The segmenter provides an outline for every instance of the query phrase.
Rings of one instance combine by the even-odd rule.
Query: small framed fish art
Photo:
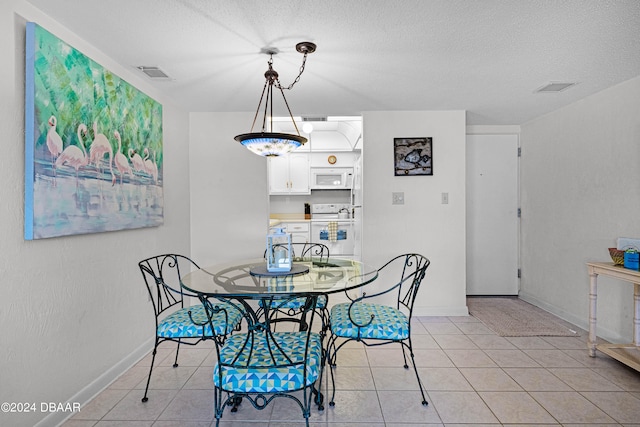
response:
[[[433,175],[433,145],[431,137],[417,137],[415,138],[394,138],[394,172],[395,176]]]

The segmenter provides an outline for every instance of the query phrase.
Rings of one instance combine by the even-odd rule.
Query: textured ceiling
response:
[[[260,49],[273,46],[280,51],[273,59],[283,85],[289,85],[296,76],[303,56],[295,51],[295,43],[306,40],[315,42],[319,49],[308,57],[306,70],[298,84],[285,94],[295,116],[351,116],[374,110],[467,110],[467,125],[518,125],[640,74],[640,0],[529,0],[201,0],[27,0],[124,66],[158,66],[173,79],[150,82],[186,111],[256,111],[269,58]],[[535,95],[534,91],[549,82],[577,81],[578,85],[559,93]],[[275,103],[276,114],[283,114]]]

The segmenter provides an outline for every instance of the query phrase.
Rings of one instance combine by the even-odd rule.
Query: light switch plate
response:
[[[404,203],[404,192],[393,192],[392,195],[392,204],[395,205],[403,205]]]

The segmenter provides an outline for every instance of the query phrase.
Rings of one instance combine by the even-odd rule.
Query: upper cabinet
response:
[[[310,172],[309,153],[292,152],[287,155],[278,157],[270,157],[268,161],[269,185],[269,194],[274,195],[301,194],[310,194]]]

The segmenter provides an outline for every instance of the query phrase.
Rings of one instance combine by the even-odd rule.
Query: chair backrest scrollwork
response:
[[[182,287],[182,275],[188,273],[193,269],[199,269],[200,267],[188,257],[177,254],[162,254],[145,259],[139,262],[139,267],[145,282],[154,310],[156,321],[161,314],[166,311],[177,305],[184,308],[184,297],[196,296],[184,291]]]
[[[415,253],[407,253],[394,257],[378,269],[379,276],[375,283],[383,283],[384,288],[374,293],[365,293],[352,301],[352,305],[373,298],[378,298],[379,301],[383,300],[390,305],[392,304],[398,309],[404,311],[407,316],[411,318],[416,297],[421,284],[424,278],[431,261],[422,255]],[[388,299],[393,295],[393,303]]]

